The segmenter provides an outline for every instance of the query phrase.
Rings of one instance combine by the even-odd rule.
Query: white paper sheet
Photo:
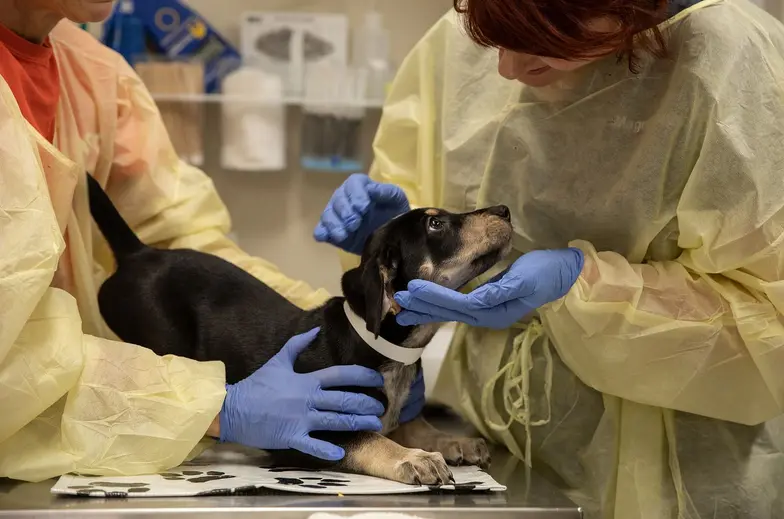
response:
[[[261,488],[300,493],[336,495],[370,495],[415,493],[433,491],[505,491],[506,487],[497,483],[491,476],[477,467],[451,467],[456,484],[437,487],[407,485],[374,477],[330,471],[315,471],[283,467],[270,467],[268,458],[259,451],[250,451],[227,446],[218,446],[206,452],[198,458],[165,473],[142,476],[116,477],[69,475],[62,476],[51,489],[53,494],[99,497],[180,497],[210,495],[225,495],[247,493]]]

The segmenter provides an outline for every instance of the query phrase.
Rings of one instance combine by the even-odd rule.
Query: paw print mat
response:
[[[425,486],[407,485],[374,477],[330,471],[323,471],[284,467],[271,467],[267,458],[260,451],[244,451],[235,447],[222,445],[209,450],[199,457],[167,472],[153,475],[120,477],[91,476],[71,474],[61,477],[51,489],[52,494],[97,497],[176,497],[243,494],[262,489],[315,494],[370,495],[416,493],[433,491],[460,492],[505,491],[506,487],[498,483],[487,473],[477,467],[450,467],[457,483],[443,486]]]

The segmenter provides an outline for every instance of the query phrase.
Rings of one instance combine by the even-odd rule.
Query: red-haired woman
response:
[[[405,60],[391,89],[376,140],[371,177],[352,177],[335,193],[316,231],[317,238],[353,252],[378,225],[411,206],[440,206],[457,212],[500,203],[509,206],[515,230],[514,252],[495,276],[468,283],[461,292],[419,281],[396,288],[400,324],[460,321],[434,395],[458,409],[485,435],[541,469],[595,518],[784,518],[784,178],[784,26],[746,0],[706,0],[689,6],[653,0],[467,0],[436,24]],[[435,235],[446,227],[423,221]]]

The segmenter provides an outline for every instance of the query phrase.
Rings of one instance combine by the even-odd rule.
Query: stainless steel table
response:
[[[32,484],[0,479],[0,518],[55,517],[86,517],[98,519],[146,519],[151,517],[168,516],[178,519],[208,519],[231,516],[295,519],[304,519],[316,512],[327,512],[347,517],[357,513],[376,511],[406,513],[429,519],[467,519],[489,517],[493,519],[581,519],[581,510],[548,482],[529,470],[505,450],[494,449],[492,464],[489,471],[496,480],[508,487],[507,492],[485,493],[434,493],[382,496],[321,496],[267,491],[263,490],[253,495],[180,498],[85,498],[52,496],[49,491],[55,480]],[[454,429],[458,427],[451,417],[448,421],[430,420],[440,427]]]

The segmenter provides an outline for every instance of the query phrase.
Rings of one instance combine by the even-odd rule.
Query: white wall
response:
[[[333,294],[340,294],[340,269],[337,256],[331,247],[315,243],[311,234],[330,196],[347,176],[341,174],[302,171],[298,166],[298,110],[289,110],[289,169],[279,172],[247,172],[225,171],[219,166],[219,135],[209,131],[206,135],[206,160],[203,168],[214,180],[231,213],[238,241],[245,250],[275,263],[288,275],[327,289]],[[246,10],[275,10],[333,12],[346,12],[353,23],[358,23],[372,0],[188,0],[187,2],[233,43],[238,44],[240,13]],[[393,61],[399,64],[410,49],[424,34],[452,5],[452,0],[396,0],[378,2],[378,9],[383,13],[385,25],[391,32]],[[380,113],[376,111],[367,117],[364,134],[366,155],[370,155],[370,145]],[[209,121],[217,121],[217,113],[210,113]]]

